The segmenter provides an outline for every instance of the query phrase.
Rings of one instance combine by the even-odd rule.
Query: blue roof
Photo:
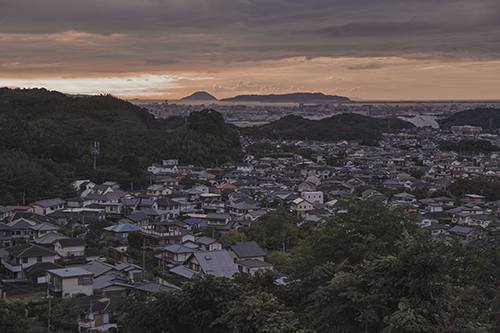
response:
[[[203,222],[202,221],[198,219],[194,218],[189,218],[191,219],[188,219],[184,221],[183,222],[189,225],[193,225],[199,223]]]
[[[137,226],[132,224],[127,222],[128,223],[120,224],[116,224],[112,226],[104,228],[104,229],[108,231],[119,232],[129,232],[138,231],[141,229]]]

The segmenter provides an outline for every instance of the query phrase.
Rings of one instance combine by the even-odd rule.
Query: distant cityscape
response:
[[[241,124],[256,122],[257,123],[274,121],[291,114],[314,120],[321,119],[344,113],[354,113],[372,117],[389,117],[402,116],[407,117],[427,115],[437,116],[441,115],[448,116],[457,112],[478,108],[500,108],[500,101],[367,101],[343,103],[289,103],[227,102],[212,101],[158,100],[140,100],[136,99],[129,102],[146,109],[157,118],[167,118],[173,116],[188,116],[191,112],[206,109],[214,109],[222,114],[226,122]]]

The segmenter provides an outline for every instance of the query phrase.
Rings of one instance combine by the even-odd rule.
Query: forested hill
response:
[[[112,96],[69,97],[63,94],[42,89],[16,89],[0,88],[0,185],[0,204],[18,204],[25,193],[27,202],[49,197],[71,195],[71,189],[68,184],[75,179],[91,179],[99,183],[105,180],[117,181],[128,187],[133,181],[137,187],[146,180],[145,171],[149,164],[170,158],[179,159],[179,163],[211,166],[212,163],[238,160],[241,155],[238,136],[226,126],[222,117],[218,112],[211,110],[195,112],[188,119],[185,125],[172,131],[167,131],[164,123],[156,119],[144,109]],[[93,141],[99,141],[101,150],[97,158],[97,169],[93,170],[93,156],[89,153]]]
[[[500,109],[488,108],[477,108],[473,110],[468,110],[459,112],[443,120],[442,127],[461,126],[465,125],[478,126],[482,127],[485,131],[491,130],[495,130],[500,128]]]
[[[373,118],[356,114],[342,114],[320,120],[311,120],[300,117],[301,116],[290,115],[265,125],[259,126],[242,128],[239,133],[257,138],[288,139],[307,139],[323,141],[354,140],[361,139],[373,139],[378,140],[382,138],[382,132],[391,132],[400,131],[401,129],[415,127],[410,123],[406,122],[396,118]]]

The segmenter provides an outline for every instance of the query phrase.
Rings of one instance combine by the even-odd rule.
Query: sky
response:
[[[123,98],[158,99],[179,99],[197,91],[206,91],[219,99],[244,94],[281,94],[297,92],[317,92],[365,100],[379,100],[500,99],[500,0],[192,0],[0,0],[0,86],[27,88],[38,87],[74,94],[111,94]]]

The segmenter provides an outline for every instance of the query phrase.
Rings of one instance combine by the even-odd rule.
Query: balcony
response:
[[[2,263],[6,269],[12,272],[21,272],[22,270],[22,266],[21,264],[17,264],[17,265],[7,261],[4,259],[2,259]]]
[[[148,227],[141,227],[140,229],[141,233],[148,235],[150,235],[160,237],[165,237],[182,236],[181,231],[177,230],[175,230],[167,232],[159,232],[152,229]]]

